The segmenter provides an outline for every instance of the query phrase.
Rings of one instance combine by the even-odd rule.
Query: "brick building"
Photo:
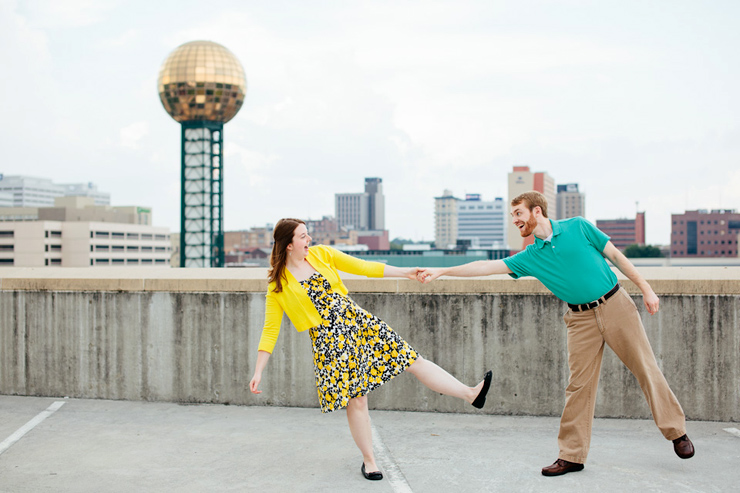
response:
[[[740,232],[740,214],[733,210],[696,210],[672,215],[671,252],[671,257],[738,257],[738,236]]]
[[[637,212],[635,219],[619,219],[597,220],[596,225],[598,229],[609,235],[613,244],[618,248],[622,250],[628,246],[634,244],[641,245],[645,244],[645,212]]]

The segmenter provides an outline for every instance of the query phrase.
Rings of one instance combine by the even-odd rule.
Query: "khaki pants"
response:
[[[564,317],[567,328],[567,339],[570,375],[558,438],[559,458],[576,463],[585,463],[589,449],[599,375],[605,342],[611,348],[637,379],[650,407],[655,422],[665,438],[671,441],[685,434],[685,416],[679,403],[658,366],[635,304],[624,289],[620,288],[618,292],[604,303],[593,309],[581,312],[573,312],[570,308]]]

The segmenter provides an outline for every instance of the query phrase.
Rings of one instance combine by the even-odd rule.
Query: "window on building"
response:
[[[52,265],[61,265],[62,263],[62,259],[61,259],[55,258],[57,259],[50,259],[51,266]]]
[[[98,238],[109,238],[110,236],[109,232],[95,232],[95,237]]]
[[[139,238],[139,234],[137,233],[127,233],[126,237],[130,240],[138,240]]]
[[[4,259],[0,258],[0,265],[5,266],[12,266],[14,263],[14,259]]]
[[[109,251],[109,246],[107,245],[95,245],[95,251]]]
[[[120,232],[113,232],[112,231],[111,236],[113,239],[123,239],[125,235],[124,233]]]
[[[114,258],[116,259],[112,259],[112,263],[115,264],[122,264],[124,263],[124,259]]]
[[[121,245],[114,245],[111,247],[112,251],[123,251],[125,247]]]
[[[0,238],[13,238],[14,236],[14,231],[0,231]]]
[[[157,234],[156,236],[155,234],[155,239],[158,240],[165,241],[167,239],[166,236],[166,235]]]
[[[139,251],[139,247],[137,246],[128,245],[127,248],[126,246],[127,251]]]
[[[96,259],[96,265],[99,264],[109,264],[109,259]]]
[[[152,240],[153,236],[152,234],[141,234],[141,239],[144,240]]]
[[[0,251],[14,251],[14,245],[10,244],[12,245],[0,245]]]

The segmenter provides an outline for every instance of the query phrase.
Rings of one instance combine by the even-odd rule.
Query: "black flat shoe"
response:
[[[484,377],[484,383],[482,388],[480,392],[476,398],[472,403],[473,406],[479,409],[483,407],[485,403],[487,394],[489,389],[492,378],[492,371],[488,371]]]
[[[364,461],[361,468],[361,471],[365,479],[374,481],[377,480],[382,480],[383,478],[383,474],[379,471],[370,472],[366,472]]]

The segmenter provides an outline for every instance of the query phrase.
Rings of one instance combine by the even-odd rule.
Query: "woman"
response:
[[[373,452],[367,394],[406,369],[425,385],[436,392],[460,398],[480,409],[484,405],[492,375],[490,370],[476,387],[467,387],[433,362],[424,359],[385,323],[361,308],[350,298],[337,270],[374,277],[404,277],[415,280],[418,268],[403,269],[376,262],[363,261],[323,245],[310,247],[311,238],[303,221],[296,219],[281,219],[275,227],[268,291],[266,297],[266,315],[254,373],[250,383],[250,390],[257,395],[263,371],[274,348],[284,311],[298,331],[310,330],[317,391],[322,412],[329,412],[346,407],[349,426],[355,442],[363,455],[362,473],[368,480],[379,480],[383,477],[376,464]]]

